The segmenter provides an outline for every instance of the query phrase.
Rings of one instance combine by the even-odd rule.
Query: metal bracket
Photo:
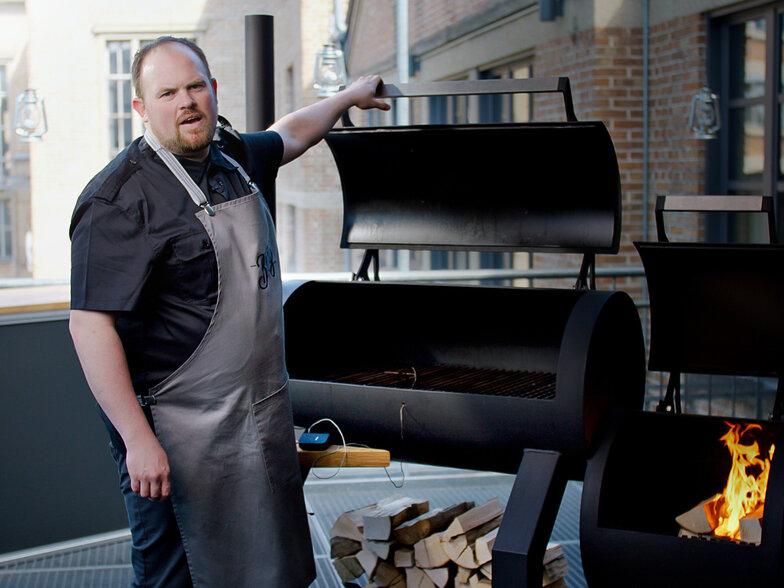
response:
[[[365,252],[358,271],[352,275],[352,281],[370,281],[368,272],[371,262],[373,263],[374,275],[373,281],[379,281],[379,249],[367,249]]]
[[[782,382],[782,377],[779,375],[776,395],[772,411],[769,416],[770,420],[777,421],[783,421],[782,417],[784,413],[784,382]]]
[[[526,448],[508,501],[503,520],[492,551],[493,559],[493,586],[506,588],[516,587],[531,588],[542,586],[543,558],[563,496],[567,480],[563,456],[559,452],[530,449]]]
[[[682,414],[680,395],[680,372],[671,372],[665,396],[657,405],[656,412],[665,413],[678,414]]]
[[[584,255],[580,270],[574,288],[577,290],[596,290],[596,284],[595,254],[590,253]]]

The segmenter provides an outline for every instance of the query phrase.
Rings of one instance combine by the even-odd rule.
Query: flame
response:
[[[742,438],[753,430],[763,428],[758,424],[730,424],[725,422],[730,429],[720,438],[732,454],[732,465],[724,491],[704,506],[715,535],[740,540],[740,520],[750,514],[759,511],[756,515],[762,517],[771,461],[776,446],[771,445],[767,458],[761,458],[757,440],[747,444],[741,443]],[[752,473],[747,472],[751,467]]]

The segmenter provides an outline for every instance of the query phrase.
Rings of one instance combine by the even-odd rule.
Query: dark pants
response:
[[[141,497],[130,489],[130,479],[126,465],[126,449],[121,437],[105,415],[100,413],[109,432],[111,453],[118,467],[120,486],[127,512],[132,537],[131,558],[134,574],[133,587],[185,588],[192,585],[181,537],[175,519],[171,501],[155,502]]]

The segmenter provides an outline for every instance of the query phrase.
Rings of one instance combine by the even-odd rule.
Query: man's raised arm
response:
[[[271,126],[270,130],[276,131],[283,140],[284,150],[281,164],[287,163],[298,157],[308,149],[317,143],[327,134],[344,112],[353,106],[363,109],[377,108],[381,110],[390,110],[390,105],[377,99],[376,92],[382,81],[378,75],[362,76],[345,89],[330,97],[300,109],[285,116]]]

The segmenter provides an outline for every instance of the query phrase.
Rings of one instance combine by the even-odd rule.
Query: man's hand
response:
[[[126,445],[126,464],[130,478],[131,490],[142,497],[155,501],[167,500],[171,493],[170,469],[167,455],[153,434],[142,441]]]
[[[386,111],[390,110],[390,105],[377,99],[377,94],[379,89],[383,84],[381,77],[378,75],[361,76],[344,90],[351,97],[350,102],[355,106],[364,110],[374,108]]]

